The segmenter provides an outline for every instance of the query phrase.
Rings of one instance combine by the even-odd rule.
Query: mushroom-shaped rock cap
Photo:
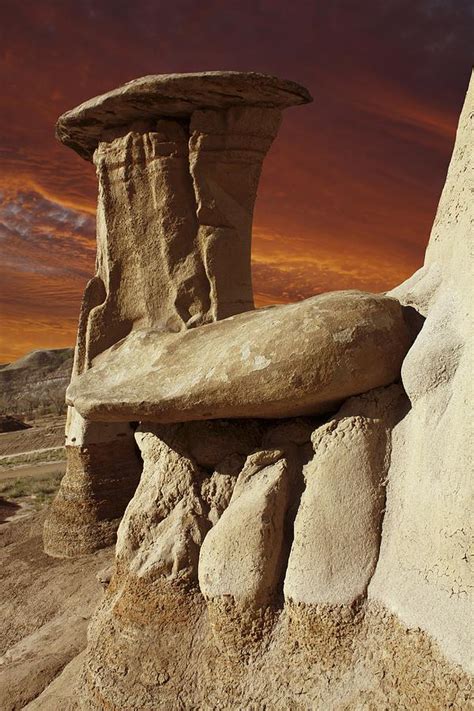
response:
[[[87,101],[60,116],[56,125],[56,138],[89,161],[105,130],[130,124],[138,120],[157,119],[161,117],[185,117],[200,109],[226,109],[233,106],[254,106],[283,109],[290,106],[312,102],[312,97],[306,89],[294,82],[263,74],[250,72],[218,71],[182,74],[149,75],[129,82],[120,87]]]

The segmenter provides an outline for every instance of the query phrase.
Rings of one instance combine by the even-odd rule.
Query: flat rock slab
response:
[[[253,106],[283,109],[290,106],[312,102],[312,97],[306,89],[294,82],[259,73],[249,72],[218,71],[182,74],[149,75],[135,80],[97,97],[91,99],[60,116],[56,125],[56,138],[90,161],[94,151],[106,130],[144,120],[164,117],[185,118],[200,109],[225,109],[235,106]]]
[[[88,420],[179,422],[205,419],[254,417],[275,418],[327,412],[348,397],[391,383],[399,377],[401,364],[411,342],[400,303],[389,297],[354,291],[340,291],[317,296],[298,303],[246,312],[205,326],[177,333],[170,333],[151,329],[135,331],[95,359],[92,368],[73,380],[67,392],[67,400]]]

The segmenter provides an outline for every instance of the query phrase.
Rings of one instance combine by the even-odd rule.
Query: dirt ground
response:
[[[114,554],[111,549],[75,560],[52,559],[44,554],[42,543],[42,524],[65,470],[64,451],[64,418],[50,417],[34,421],[31,429],[0,434],[0,711],[15,711],[21,709],[52,711],[64,711],[74,707],[74,685],[83,650],[86,644],[86,630],[89,618],[101,596],[102,589],[96,578],[97,572],[110,564]]]
[[[50,503],[57,490],[61,479],[65,472],[64,426],[65,422],[63,417],[46,416],[30,422],[31,429],[0,433],[0,525],[13,520],[17,520],[33,513]]]
[[[42,548],[42,526],[47,508],[0,526],[0,686],[0,711],[15,711],[21,709],[65,710],[73,707],[73,689],[72,678],[79,663],[78,657],[85,648],[88,621],[102,594],[102,589],[96,578],[97,572],[111,564],[114,549],[103,550],[95,554],[72,560],[53,559],[45,555]]]
[[[55,417],[49,416],[27,423],[32,425],[29,429],[16,431],[12,432],[0,433],[0,465],[2,457],[8,457],[22,453],[59,447],[64,446],[64,435],[65,419],[62,417]]]

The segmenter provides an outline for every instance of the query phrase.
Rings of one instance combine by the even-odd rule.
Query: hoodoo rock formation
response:
[[[56,137],[95,164],[99,181],[96,274],[85,288],[79,323],[73,373],[76,377],[88,369],[94,358],[132,332],[149,327],[166,332],[178,332],[254,308],[251,281],[250,257],[252,216],[263,159],[277,133],[283,108],[312,100],[307,91],[295,83],[253,73],[213,72],[200,74],[148,76],[92,100],[59,117]],[[71,409],[66,430],[67,472],[45,528],[45,550],[52,555],[63,556],[86,553],[111,543],[120,518],[136,486],[141,468],[130,427],[127,423],[102,425],[89,422]],[[63,537],[68,528],[76,534]]]
[[[423,269],[387,296],[346,291],[313,298],[298,304],[252,311],[249,264],[251,215],[261,161],[277,129],[279,109],[309,99],[297,85],[258,75],[212,74],[144,78],[89,102],[59,119],[58,136],[99,166],[98,273],[86,295],[80,321],[75,371],[68,393],[74,423],[82,423],[82,434],[95,430],[112,456],[105,467],[76,477],[76,492],[69,469],[47,528],[47,538],[64,552],[80,550],[77,534],[81,514],[90,531],[104,527],[99,541],[111,540],[127,498],[131,498],[118,528],[114,571],[92,623],[75,706],[84,710],[255,709],[467,709],[470,695],[469,669],[473,641],[468,539],[473,526],[469,513],[472,438],[468,408],[472,387],[472,280],[474,80],[470,87],[460,121],[456,144]],[[130,461],[131,421],[144,467],[138,484],[119,467]],[[78,501],[69,533],[58,515],[70,500]],[[122,431],[124,452],[109,442]]]

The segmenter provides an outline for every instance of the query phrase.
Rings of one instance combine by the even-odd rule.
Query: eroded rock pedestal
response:
[[[401,351],[409,347],[404,316],[417,314],[420,330],[401,367],[401,379],[396,363],[386,381],[366,383],[367,392],[343,393],[323,406],[318,415],[272,419],[272,411],[262,408],[253,419],[204,418],[196,391],[188,403],[182,383],[177,381],[175,393],[191,421],[173,422],[158,409],[161,401],[170,406],[157,384],[173,371],[168,354],[190,334],[163,334],[150,327],[97,357],[71,389],[79,404],[82,392],[93,416],[113,418],[120,410],[111,375],[95,403],[89,387],[106,363],[117,365],[122,401],[139,408],[135,389],[126,387],[134,378],[123,373],[126,363],[133,364],[131,343],[163,345],[155,365],[149,351],[143,367],[157,387],[142,408],[156,420],[143,419],[135,435],[144,462],[143,475],[118,529],[115,570],[90,627],[86,660],[78,686],[80,708],[85,709],[286,709],[464,709],[469,707],[471,649],[469,556],[466,541],[471,528],[468,399],[472,345],[469,330],[473,299],[470,271],[474,262],[469,241],[472,230],[472,157],[473,85],[461,117],[454,154],[422,271],[387,297],[361,296],[391,307],[394,297],[413,311],[395,305],[397,316],[388,329]],[[322,339],[323,373],[316,391],[343,367],[340,382],[360,377],[356,366],[367,352],[356,336],[362,320],[357,318],[342,339],[337,327],[348,315],[324,317],[309,319],[311,333],[324,323],[334,338]],[[275,392],[287,394],[284,407],[289,407],[311,360],[294,361],[275,346],[282,358],[271,371],[289,375]],[[232,317],[220,324],[204,325],[193,341],[198,344],[207,330],[230,333],[228,348],[251,330],[252,319],[265,321],[271,311]],[[212,408],[220,405],[219,387],[198,391]],[[372,346],[392,344],[380,324],[372,333]],[[253,370],[239,361],[235,383],[243,383]],[[195,348],[195,362],[205,361],[205,344]],[[311,300],[293,309],[303,320]],[[267,330],[254,346],[272,342]],[[267,392],[257,380],[250,380],[254,391]],[[375,372],[374,356],[366,360],[367,371]],[[239,397],[232,401],[233,412],[241,415]],[[224,369],[212,355],[209,362]],[[335,304],[331,295],[322,302]]]
[[[95,165],[99,182],[96,274],[87,285],[80,313],[73,379],[87,371],[95,357],[131,333],[147,328],[174,333],[253,309],[250,258],[252,216],[262,162],[278,130],[283,108],[311,100],[306,90],[296,84],[257,74],[221,72],[204,74],[149,76],[92,100],[61,116],[57,125],[57,137]],[[127,420],[136,419],[125,415],[115,424],[90,423],[71,410],[67,433],[67,471],[45,527],[45,551],[55,556],[83,554],[112,543],[114,531],[138,481],[140,462]]]
[[[409,628],[370,595],[371,582],[378,565],[386,504],[386,485],[390,472],[391,432],[404,418],[410,405],[400,384],[350,399],[326,422],[310,417],[274,421],[266,420],[192,422],[174,425],[143,423],[136,434],[145,464],[139,487],[119,527],[114,576],[89,628],[89,649],[80,682],[81,708],[91,710],[112,708],[169,709],[261,708],[271,702],[273,708],[317,709],[410,708],[414,698],[421,708],[464,710],[469,698],[469,680],[463,669],[444,659],[443,651],[421,628]]]

